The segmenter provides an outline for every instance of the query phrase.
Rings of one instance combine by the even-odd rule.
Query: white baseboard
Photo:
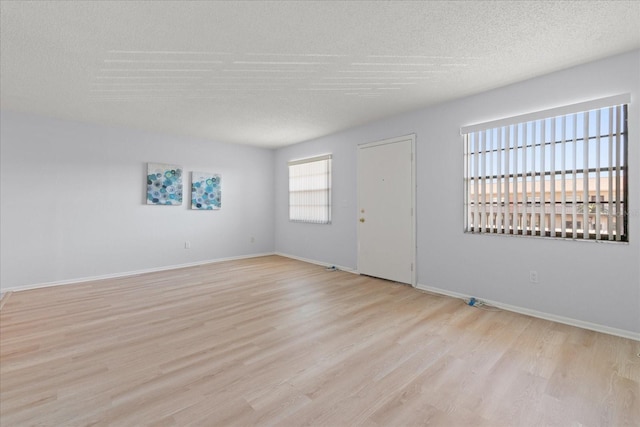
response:
[[[335,267],[339,270],[355,274],[360,274],[357,270],[351,268],[338,265],[330,263],[322,262],[292,255],[278,252],[274,253],[276,255],[309,263],[326,267]]]
[[[551,314],[530,309],[476,297],[486,304],[505,310],[538,318],[598,332],[630,339],[640,341],[640,333],[610,327],[593,323]],[[468,299],[473,295],[468,295],[420,284],[415,287],[425,291],[457,298]]]
[[[11,291],[8,291],[0,293],[0,312],[11,295]]]
[[[235,260],[246,259],[274,255],[276,254],[272,252],[263,253],[221,258],[167,266],[117,273],[79,278],[65,280],[31,284],[7,288],[3,288],[2,293],[6,293],[24,290],[66,285],[101,280],[133,276],[143,274],[177,269],[196,266]]]

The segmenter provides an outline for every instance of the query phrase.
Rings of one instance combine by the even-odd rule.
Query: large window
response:
[[[316,157],[292,161],[288,162],[289,174],[289,218],[292,221],[325,224],[331,223],[331,164],[332,158],[330,154]]]
[[[628,241],[627,114],[628,94],[463,128],[465,147],[465,232],[476,233],[537,236],[592,240]]]

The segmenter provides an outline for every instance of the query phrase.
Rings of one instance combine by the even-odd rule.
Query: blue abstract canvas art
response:
[[[213,210],[221,208],[221,176],[217,174],[202,172],[192,172],[192,199],[191,208],[198,210]]]
[[[147,204],[156,205],[181,205],[183,196],[182,167],[174,165],[154,163],[148,163],[147,176]]]

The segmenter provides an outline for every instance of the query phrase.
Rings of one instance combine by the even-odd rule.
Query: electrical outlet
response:
[[[529,279],[531,283],[537,283],[539,282],[539,278],[538,273],[536,270],[531,270],[529,273]]]
[[[184,248],[186,249],[190,249],[191,247],[190,241],[185,241]]]

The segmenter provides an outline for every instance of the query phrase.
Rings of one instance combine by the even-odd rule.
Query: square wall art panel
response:
[[[198,210],[212,210],[221,208],[221,177],[219,174],[215,174],[203,172],[192,172],[192,199],[191,208]]]
[[[182,175],[183,171],[181,166],[155,163],[148,163],[147,180],[147,204],[156,205],[182,205],[183,192]]]

